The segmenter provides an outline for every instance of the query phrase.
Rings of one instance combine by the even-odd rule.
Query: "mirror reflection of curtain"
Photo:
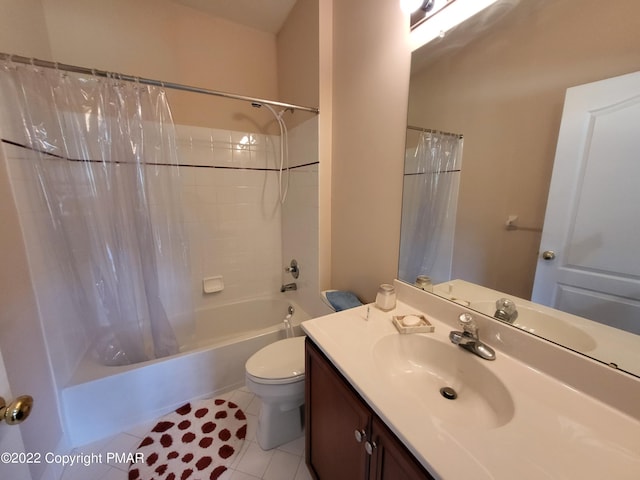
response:
[[[419,275],[428,275],[435,284],[450,280],[455,222],[455,208],[457,201],[463,142],[461,135],[432,131],[420,131],[415,148],[408,148],[406,152],[403,197],[399,278],[413,284]]]
[[[180,318],[184,323],[192,318],[188,246],[181,211],[179,176],[174,128],[168,103],[163,89],[110,78],[84,76],[7,61],[0,66],[0,90],[3,118],[3,138],[22,146],[21,174],[35,187],[30,198],[43,214],[36,221],[48,225],[38,247],[54,257],[65,287],[57,290],[70,294],[87,343],[101,363],[113,365],[129,364],[177,353],[178,345],[170,319]],[[52,321],[55,315],[49,314],[43,321]]]

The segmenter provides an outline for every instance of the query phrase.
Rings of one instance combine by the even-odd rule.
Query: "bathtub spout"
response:
[[[289,291],[293,290],[297,290],[297,285],[294,281],[294,283],[284,284],[281,287],[281,292]]]

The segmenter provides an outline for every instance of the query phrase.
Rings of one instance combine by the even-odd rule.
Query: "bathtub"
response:
[[[297,304],[282,297],[248,300],[196,312],[195,330],[189,334],[182,333],[177,335],[181,344],[179,354],[133,365],[118,367],[99,365],[89,354],[82,360],[70,384],[62,390],[62,409],[71,448],[83,445],[128,429],[139,423],[152,420],[191,400],[222,393],[244,385],[246,360],[259,349],[286,336],[283,320],[292,306],[294,310],[291,320],[296,335],[302,335],[300,323],[310,317]]]

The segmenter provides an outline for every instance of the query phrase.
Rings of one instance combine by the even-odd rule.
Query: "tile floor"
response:
[[[216,397],[234,401],[246,413],[248,425],[247,436],[242,448],[227,471],[222,475],[221,480],[311,480],[304,461],[304,436],[276,449],[264,452],[255,441],[255,435],[260,404],[260,400],[244,387]],[[103,453],[102,458],[106,458],[106,452],[126,453],[135,451],[139,443],[149,430],[155,425],[156,421],[135,426],[130,430],[100,441],[74,449],[72,453],[94,454]],[[65,468],[61,480],[127,480],[128,463],[95,463],[88,466],[80,465]]]

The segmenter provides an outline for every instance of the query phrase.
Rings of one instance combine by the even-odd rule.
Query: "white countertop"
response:
[[[486,300],[491,300],[492,306],[497,298],[508,298],[516,302],[516,304],[554,317],[578,329],[595,340],[594,347],[584,351],[577,345],[573,348],[578,352],[582,351],[587,355],[607,363],[615,363],[624,371],[638,373],[640,362],[640,335],[635,335],[623,330],[539,304],[462,280],[457,279],[434,286],[434,293],[444,298],[470,305],[472,309],[475,302]],[[553,332],[547,335],[541,333],[541,336],[564,345],[562,337],[554,338]]]
[[[428,313],[400,301],[392,312],[383,312],[372,306],[367,320],[367,305],[307,321],[302,324],[305,331],[374,410],[434,476],[444,479],[589,479],[640,480],[640,420],[625,414],[503,353],[480,333],[480,338],[496,350],[496,360],[491,362],[478,358],[507,386],[515,406],[514,415],[508,423],[496,428],[486,429],[462,426],[464,422],[442,422],[423,408],[417,408],[411,401],[411,392],[392,390],[375,366],[373,347],[379,339],[389,335],[400,335],[391,322],[392,315],[424,313],[435,326],[435,332],[421,334],[456,348],[448,339],[451,326]],[[461,354],[472,355],[461,349]]]

